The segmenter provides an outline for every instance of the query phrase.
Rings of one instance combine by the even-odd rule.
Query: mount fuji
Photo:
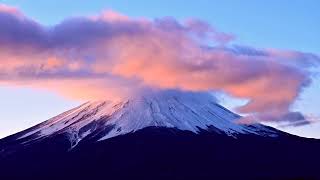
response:
[[[218,104],[215,98],[208,93],[190,92],[185,92],[173,90],[147,92],[115,101],[98,101],[88,102],[23,131],[0,140],[0,178],[5,179],[120,179],[126,178],[141,179],[210,179],[214,178],[225,179],[271,179],[320,178],[318,169],[320,161],[320,140],[310,139],[295,136],[261,124],[240,124],[236,122],[241,117]]]

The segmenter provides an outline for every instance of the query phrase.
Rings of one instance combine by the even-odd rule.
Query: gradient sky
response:
[[[150,1],[146,0],[124,1],[115,0],[103,1],[94,0],[88,1],[73,1],[69,0],[65,1],[59,0],[52,1],[32,0],[3,0],[1,3],[16,7],[22,11],[26,16],[30,17],[40,23],[49,26],[57,24],[67,17],[74,16],[79,16],[94,15],[104,10],[109,9],[119,12],[131,17],[141,17],[154,18],[167,16],[171,16],[181,20],[192,17],[204,20],[223,32],[230,32],[236,36],[235,44],[243,44],[258,48],[274,48],[287,50],[294,50],[313,53],[319,55],[320,53],[320,36],[318,35],[320,31],[320,25],[318,22],[320,18],[320,13],[318,9],[320,5],[319,1],[315,0],[301,1],[272,0],[216,1],[211,0],[187,1],[178,0]],[[64,98],[50,91],[32,89],[6,86],[0,86],[0,107],[1,111],[0,116],[0,138],[31,126],[51,117],[65,110],[67,110],[83,102]],[[320,112],[318,108],[320,104],[320,80],[316,73],[312,85],[305,90],[292,108],[316,116],[320,116]],[[304,126],[282,128],[283,130],[303,136],[320,138],[320,122]],[[243,102],[225,97],[221,102],[231,108]]]

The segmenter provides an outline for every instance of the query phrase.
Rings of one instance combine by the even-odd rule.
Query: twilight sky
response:
[[[0,138],[31,126],[73,107],[88,99],[121,97],[151,88],[176,88],[195,91],[217,91],[225,93],[220,95],[221,103],[246,116],[240,121],[246,123],[257,122],[265,122],[289,132],[303,136],[320,138],[319,110],[320,98],[319,58],[320,26],[317,22],[320,18],[319,1],[237,1],[187,1],[149,1],[77,1],[5,0],[0,6],[0,93],[0,110]],[[162,74],[167,74],[171,78],[166,78]]]

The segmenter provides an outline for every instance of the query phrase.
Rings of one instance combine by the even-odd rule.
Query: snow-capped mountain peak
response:
[[[120,135],[137,131],[146,127],[154,126],[174,128],[191,131],[197,133],[201,130],[206,130],[212,127],[219,132],[231,136],[235,137],[239,134],[244,134],[249,133],[266,136],[276,136],[276,132],[262,125],[257,124],[248,126],[235,123],[236,119],[240,118],[240,116],[219,105],[214,97],[208,93],[202,93],[184,92],[172,90],[149,92],[115,101],[100,101],[88,102],[80,106],[63,113],[23,132],[19,139],[25,138],[34,140],[61,133],[68,133],[73,146],[86,137],[90,135],[99,135],[99,141]]]

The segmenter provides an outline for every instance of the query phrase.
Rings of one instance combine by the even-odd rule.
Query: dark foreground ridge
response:
[[[273,179],[320,179],[319,165],[320,161],[320,144],[318,140],[302,138],[283,133],[278,138],[249,135],[241,135],[236,138],[227,136],[214,130],[204,131],[198,134],[188,131],[184,131],[172,128],[156,127],[148,127],[133,133],[122,135],[102,141],[95,141],[93,136],[86,137],[79,145],[72,149],[69,139],[66,134],[61,134],[27,145],[15,145],[12,141],[13,136],[0,140],[0,179],[60,179],[177,179]],[[8,147],[13,148],[8,152]]]

